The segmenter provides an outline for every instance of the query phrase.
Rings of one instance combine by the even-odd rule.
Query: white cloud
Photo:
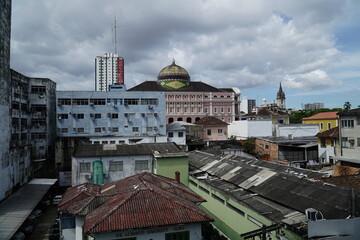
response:
[[[284,86],[288,88],[299,89],[306,89],[304,90],[310,89],[312,90],[317,89],[326,88],[333,85],[338,85],[341,83],[337,81],[330,78],[327,73],[321,70],[315,70],[313,71],[302,74],[290,75],[286,75],[284,78]]]

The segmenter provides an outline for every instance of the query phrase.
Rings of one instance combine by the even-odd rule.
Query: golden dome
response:
[[[190,81],[190,76],[186,70],[182,67],[175,64],[175,59],[172,64],[163,68],[159,73],[157,79],[161,81],[162,80],[173,80],[186,81]]]

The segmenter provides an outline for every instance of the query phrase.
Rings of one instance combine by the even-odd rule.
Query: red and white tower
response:
[[[124,59],[116,54],[111,53],[107,53],[103,56],[97,56],[95,59],[95,91],[108,91],[110,85],[124,85]]]

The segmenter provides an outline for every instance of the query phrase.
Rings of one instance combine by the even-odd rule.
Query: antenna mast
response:
[[[113,48],[115,49],[113,49],[115,54],[117,54],[117,41],[116,26],[116,13],[114,13],[114,17],[113,30],[113,46],[114,44]]]

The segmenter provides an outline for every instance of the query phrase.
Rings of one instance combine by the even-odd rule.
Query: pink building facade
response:
[[[162,69],[159,74],[157,81],[146,81],[128,90],[129,91],[166,91],[166,116],[167,124],[177,121],[182,121],[190,123],[194,123],[199,120],[207,116],[211,116],[228,123],[239,120],[240,112],[240,90],[237,88],[217,88],[202,82],[191,82],[190,77],[187,71],[174,63]]]

